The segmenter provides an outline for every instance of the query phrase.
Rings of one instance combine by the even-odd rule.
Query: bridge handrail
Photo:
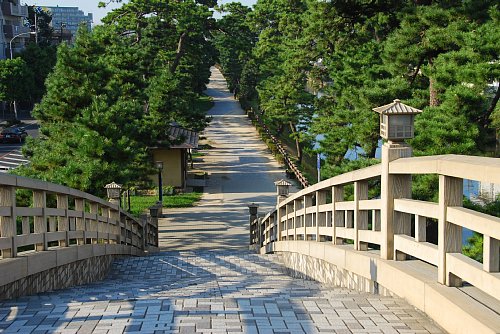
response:
[[[91,244],[111,244],[126,245],[141,251],[157,246],[157,226],[153,219],[138,219],[123,210],[117,205],[90,194],[71,188],[43,181],[3,173],[0,177],[0,259],[14,258],[18,256],[18,252],[45,251],[50,249]],[[17,206],[16,192],[22,189],[31,192],[32,199],[30,207]],[[50,200],[54,205],[50,206]]]
[[[385,259],[403,260],[413,257],[435,265],[438,271],[438,282],[451,286],[460,286],[464,280],[500,300],[500,218],[463,208],[463,179],[495,183],[500,183],[500,159],[454,155],[437,156],[402,158],[389,162],[386,167],[381,164],[336,176],[299,191],[282,200],[274,210],[259,220],[254,240],[262,246],[281,240],[295,240],[330,241],[335,244],[353,243],[353,249],[361,251],[380,247],[380,256]],[[411,174],[437,174],[439,178],[439,203],[411,200]],[[462,228],[466,228],[484,235],[483,263],[472,260],[462,254]],[[438,241],[436,245],[427,241],[426,224],[434,224],[438,224]],[[373,195],[369,198],[370,179],[380,181],[381,190],[379,196]],[[346,200],[344,189],[348,185],[354,185],[354,200]]]

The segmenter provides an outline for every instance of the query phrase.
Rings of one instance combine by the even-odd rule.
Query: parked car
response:
[[[5,143],[22,143],[25,139],[27,137],[27,133],[24,129],[20,128],[5,128],[0,134],[0,142]]]

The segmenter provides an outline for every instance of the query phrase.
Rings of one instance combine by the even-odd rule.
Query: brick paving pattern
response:
[[[205,252],[161,253],[144,258],[127,258],[116,261],[108,278],[102,282],[8,301],[0,302],[0,333],[207,333],[425,333],[443,333],[441,329],[422,313],[401,299],[354,292],[347,289],[328,286],[312,281],[291,278],[285,274],[275,255],[257,255],[242,251]]]

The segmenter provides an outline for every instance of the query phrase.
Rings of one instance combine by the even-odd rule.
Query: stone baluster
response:
[[[70,246],[69,245],[69,239],[68,235],[69,227],[69,222],[68,211],[69,205],[68,196],[63,194],[57,194],[56,199],[57,197],[57,208],[63,210],[64,210],[64,216],[59,216],[58,219],[58,231],[64,231],[65,233],[65,239],[59,241],[59,246],[64,247]]]
[[[446,253],[461,253],[462,243],[462,227],[457,225],[452,224],[447,221],[447,211],[448,207],[463,205],[463,179],[440,175],[439,178],[439,209],[438,232],[438,282],[451,286],[460,286],[462,283],[460,279],[447,271],[446,264]]]
[[[17,248],[15,244],[16,228],[16,188],[9,186],[0,186],[0,206],[5,207],[11,207],[10,216],[0,216],[0,237],[8,238],[12,238],[11,247],[8,249],[2,249],[2,257],[5,258],[17,257]]]
[[[33,208],[40,208],[42,212],[40,216],[34,216],[34,233],[39,234],[43,234],[43,242],[35,245],[35,251],[42,251],[47,250],[48,245],[46,236],[47,230],[47,218],[45,209],[47,204],[46,197],[46,192],[42,191],[35,190],[33,193]]]
[[[345,226],[345,220],[344,213],[340,211],[337,211],[336,207],[337,203],[344,200],[344,186],[333,186],[332,189],[332,242],[335,244],[342,244],[344,239],[340,238],[337,239],[336,234],[336,227]]]
[[[368,212],[365,210],[359,210],[359,201],[368,199],[368,181],[359,181],[354,183],[354,201],[355,205],[354,212],[354,231],[355,229],[354,238],[354,244],[356,250],[368,250],[368,244],[359,240],[359,230],[368,230]]]

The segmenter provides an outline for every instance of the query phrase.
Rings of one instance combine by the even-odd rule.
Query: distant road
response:
[[[30,162],[22,155],[21,150],[23,144],[15,143],[0,143],[0,173],[5,173],[12,169]],[[29,136],[36,137],[38,136],[38,131],[39,127],[35,120],[26,120],[22,122],[25,124],[22,126],[27,132]]]

